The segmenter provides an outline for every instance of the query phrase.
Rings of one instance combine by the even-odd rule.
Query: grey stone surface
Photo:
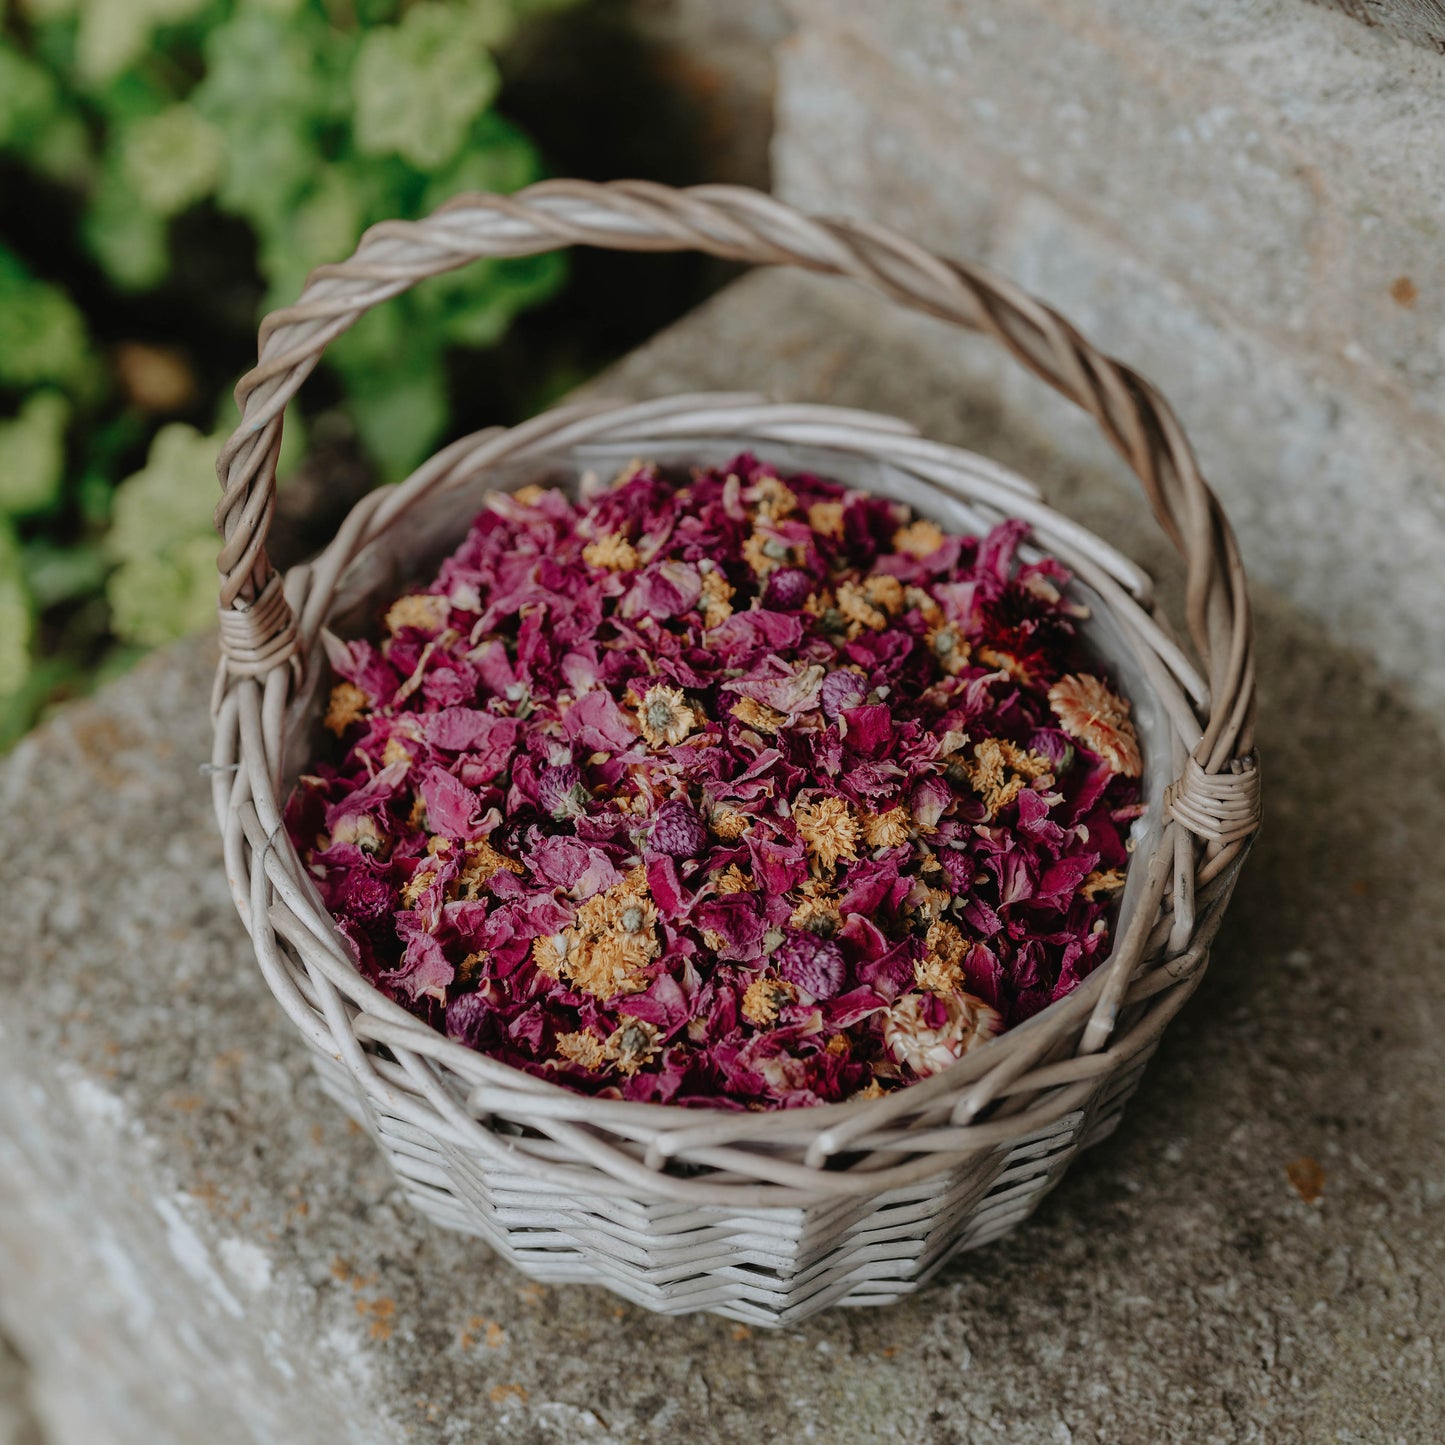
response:
[[[714,1318],[654,1319],[593,1288],[533,1288],[472,1243],[405,1216],[369,1144],[319,1093],[291,1031],[263,988],[232,910],[197,763],[206,755],[211,644],[201,640],[166,653],[30,739],[0,769],[0,1324],[28,1354],[53,1445],[595,1441],[1086,1442],[1416,1442],[1445,1436],[1444,1147],[1438,1037],[1445,1006],[1445,928],[1437,863],[1445,802],[1436,729],[1398,704],[1368,666],[1264,589],[1259,594],[1268,819],[1202,987],[1169,1035],[1119,1133],[1083,1159],[1022,1233],[954,1264],[937,1286],[898,1308],[827,1314],[794,1330],[752,1333]],[[1148,560],[1164,557],[1135,501],[1062,440],[1052,447],[1004,427],[996,401],[938,373],[928,353],[796,278],[747,280],[636,356],[608,384],[640,394],[706,386],[754,386],[899,411],[938,436],[980,446],[1040,477],[1056,498]],[[1323,1196],[1307,1204],[1286,1173],[1302,1157],[1322,1166]]]
[[[1058,304],[1095,341],[1140,366],[1178,406],[1214,481],[1244,527],[1250,564],[1341,637],[1376,650],[1385,669],[1429,708],[1445,704],[1445,651],[1423,628],[1445,605],[1445,574],[1435,562],[1445,544],[1445,162],[1445,67],[1433,56],[1291,0],[1155,7],[1132,0],[1028,0],[1006,8],[959,0],[876,7],[861,0],[789,0],[803,28],[783,49],[775,165],[780,193],[811,209],[883,219],[944,252],[986,261]],[[978,387],[992,386],[1017,425],[1054,435],[1080,426],[1011,376],[988,382],[993,360],[964,345],[956,353]]]

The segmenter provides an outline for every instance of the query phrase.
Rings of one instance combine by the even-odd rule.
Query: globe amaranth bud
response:
[[[706,846],[706,829],[693,806],[685,800],[674,799],[662,804],[655,815],[649,842],[653,851],[676,858],[689,858],[697,855]]]

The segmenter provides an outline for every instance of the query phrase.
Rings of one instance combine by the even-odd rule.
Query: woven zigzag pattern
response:
[[[1112,1134],[1143,1072],[1147,1054],[1114,1079],[1083,1109],[1073,1111],[1007,1148],[998,1148],[974,1162],[875,1197],[809,1206],[747,1210],[669,1203],[646,1203],[541,1186],[534,1178],[497,1171],[397,1118],[368,1118],[359,1110],[350,1079],[328,1059],[316,1058],[323,1087],[358,1122],[369,1124],[410,1204],[442,1227],[478,1237],[525,1275],[547,1284],[600,1283],[641,1308],[672,1315],[704,1311],[763,1328],[789,1325],[830,1306],[858,1307],[890,1304],[922,1287],[950,1258],[1003,1237],[1029,1217],[1063,1175],[1076,1152]]]
[[[1091,348],[1062,318],[999,278],[932,255],[882,228],[804,217],[764,195],[733,189],[551,183],[509,197],[465,196],[426,221],[373,227],[351,260],[316,272],[299,301],[262,325],[260,363],[238,386],[243,420],[220,457],[222,658],[214,700],[213,794],[234,899],[266,981],[319,1060],[328,1087],[374,1135],[413,1202],[440,1223],[478,1235],[537,1278],[599,1281],[653,1310],[716,1310],[753,1324],[793,1321],[829,1304],[883,1303],[913,1289],[951,1253],[993,1239],[1027,1215],[1082,1145],[1110,1127],[1163,1029],[1195,988],[1259,814],[1250,615],[1235,540],[1166,403],[1135,373]],[[975,529],[1006,513],[1029,520],[1035,542],[1070,566],[1134,675],[1135,706],[1155,718],[1148,786],[1153,828],[1133,858],[1111,957],[1067,998],[925,1081],[883,1097],[807,1110],[716,1114],[579,1095],[478,1055],[424,1025],[362,979],[285,834],[280,811],[287,781],[305,757],[325,673],[322,634],[336,619],[393,591],[420,527],[457,538],[488,485],[518,485],[528,470],[616,450],[624,455],[707,446],[820,450],[835,476],[862,467],[886,490],[956,529]],[[1154,605],[1149,577],[1101,540],[1048,508],[1031,485],[987,460],[929,441],[895,418],[735,395],[680,397],[640,405],[588,402],[453,442],[400,485],[364,497],[321,557],[279,578],[265,557],[283,410],[328,343],[368,309],[423,278],[479,257],[527,254],[574,242],[653,251],[693,246],[735,259],[793,263],[853,277],[906,303],[988,333],[1037,374],[1089,411],[1132,468],[1186,565],[1188,649]]]

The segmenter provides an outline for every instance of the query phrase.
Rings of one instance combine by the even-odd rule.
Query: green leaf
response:
[[[197,537],[172,543],[163,554],[135,558],[115,570],[105,588],[117,637],[144,648],[160,646],[216,623],[218,580],[216,567],[217,545],[215,538]]]
[[[70,412],[69,402],[58,392],[46,390],[29,395],[15,419],[0,423],[0,512],[17,517],[36,513],[50,508],[60,497],[65,465],[65,434]]]
[[[384,480],[400,480],[425,459],[445,429],[449,413],[445,373],[439,358],[433,366],[403,375],[378,375],[365,385],[351,387],[347,408],[363,444],[379,466]]]
[[[187,19],[205,9],[210,0],[82,0],[77,45],[77,65],[81,78],[93,84],[103,83],[130,67],[144,55],[155,29]]]
[[[221,176],[224,159],[221,137],[213,125],[189,104],[178,103],[155,115],[140,120],[127,127],[120,137],[119,145],[122,174],[137,196],[163,217],[185,209],[211,192]]]
[[[472,191],[510,193],[541,178],[543,171],[541,159],[533,143],[512,124],[494,112],[487,112],[474,124],[466,146],[453,165],[430,175],[418,209],[422,212],[430,212],[460,193]]]
[[[30,647],[34,623],[33,605],[23,582],[21,549],[13,529],[4,518],[0,518],[0,698],[18,692],[24,684],[31,668]]]
[[[40,540],[25,544],[23,552],[23,576],[36,609],[41,612],[56,605],[101,593],[111,564],[100,546],[89,541],[63,546]]]
[[[82,233],[88,248],[113,282],[123,290],[144,290],[160,284],[169,266],[167,230],[164,218],[138,204],[112,162],[105,167],[82,222]]]
[[[91,139],[83,118],[78,113],[60,112],[53,116],[48,124],[41,128],[25,149],[26,161],[39,173],[77,189],[87,187],[96,168]]]
[[[42,130],[50,124],[60,105],[59,91],[54,78],[47,69],[6,42],[0,40],[0,145],[27,149]]]
[[[425,172],[445,164],[457,153],[472,123],[490,103],[500,87],[500,75],[486,45],[490,28],[481,18],[495,7],[484,7],[481,11],[424,0],[408,9],[399,25],[371,29],[362,41],[352,74],[355,143],[361,152],[375,155],[398,154]]]
[[[311,270],[325,262],[341,260],[350,254],[363,227],[363,199],[351,176],[339,168],[323,171],[314,189],[262,236],[261,267],[268,280],[272,306],[289,304],[298,297]]]
[[[226,156],[225,174],[218,189],[218,200],[224,209],[249,218],[262,233],[285,224],[290,209],[326,167],[318,128],[342,112],[346,95],[338,72],[352,53],[353,41],[336,33],[309,8],[290,20],[266,10],[248,7],[210,31],[203,46],[208,70],[189,100],[221,135]]]
[[[124,480],[116,492],[112,526],[105,543],[106,552],[118,565],[106,585],[116,634],[124,641],[144,646],[157,646],[214,622],[217,586],[216,557],[219,544],[213,529],[213,511],[219,494],[213,465],[222,438],[207,436],[184,424],[174,423],[160,429],[151,447],[145,468]]]
[[[0,245],[0,382],[24,388],[47,382],[62,385],[78,385],[85,381],[90,362],[85,324],[80,312],[60,289],[35,279],[13,254]]]

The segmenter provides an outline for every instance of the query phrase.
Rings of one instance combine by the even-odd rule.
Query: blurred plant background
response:
[[[52,706],[124,668],[141,652],[214,620],[214,452],[235,421],[230,387],[254,357],[256,323],[266,310],[294,299],[313,265],[346,256],[369,223],[419,215],[463,189],[513,190],[549,172],[589,175],[641,174],[675,184],[705,177],[706,118],[625,0],[0,0],[0,750]],[[285,563],[318,545],[364,487],[403,475],[450,432],[529,414],[682,311],[721,278],[719,268],[697,260],[582,256],[481,263],[427,283],[369,315],[335,345],[288,420],[279,547]]]

